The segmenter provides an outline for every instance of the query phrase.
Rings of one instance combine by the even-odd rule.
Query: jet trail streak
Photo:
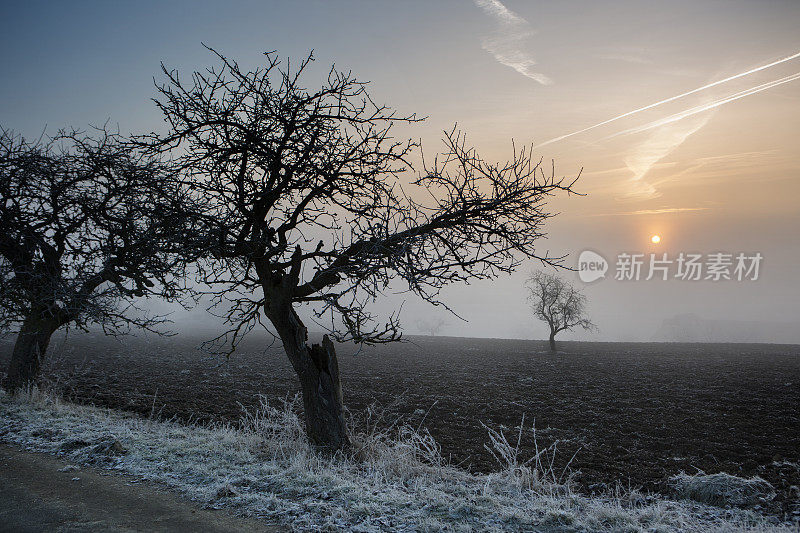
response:
[[[654,103],[622,114],[596,124],[565,135],[560,136],[538,144],[539,147],[559,141],[594,129],[599,127],[633,115],[702,91],[719,85],[772,67],[800,57],[800,52],[794,54],[775,61],[723,79]]]
[[[614,134],[605,138],[607,139],[623,135],[638,133],[662,126],[705,111],[716,108],[731,102],[795,80],[800,79],[800,73],[796,73],[791,75],[744,90],[706,104],[700,105],[641,126],[628,129]]]

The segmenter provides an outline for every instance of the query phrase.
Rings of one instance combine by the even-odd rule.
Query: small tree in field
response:
[[[550,214],[545,210],[546,200],[556,192],[570,192],[574,180],[563,180],[547,174],[527,149],[516,151],[509,163],[489,164],[466,146],[464,136],[454,131],[445,135],[446,151],[402,189],[401,173],[411,169],[409,159],[416,144],[393,139],[392,126],[418,120],[413,116],[402,117],[372,100],[364,84],[346,72],[331,69],[318,89],[306,89],[302,80],[313,58],[309,57],[293,70],[282,66],[274,53],[266,53],[266,67],[248,71],[214,51],[220,65],[184,78],[164,68],[166,82],[159,87],[158,103],[170,130],[141,140],[153,149],[172,152],[194,178],[189,184],[205,207],[202,214],[210,244],[201,277],[220,301],[227,300],[226,316],[232,328],[221,339],[232,352],[242,335],[266,318],[273,326],[298,377],[303,397],[307,436],[312,444],[334,451],[348,445],[338,364],[333,342],[382,343],[401,338],[396,315],[380,325],[365,306],[397,279],[410,291],[435,304],[440,288],[449,283],[491,278],[516,268],[520,257],[538,257],[549,263],[555,260],[537,254],[534,247]],[[309,305],[317,324],[329,330],[321,345],[308,344],[307,329],[297,310],[300,305]]]
[[[4,384],[7,390],[15,390],[36,380],[52,334],[61,327],[72,325],[83,329],[97,323],[108,333],[122,333],[131,325],[151,330],[164,319],[137,312],[133,299],[153,295],[174,299],[179,295],[182,264],[180,250],[187,234],[183,194],[175,177],[166,165],[127,145],[119,136],[100,129],[96,138],[76,132],[62,133],[50,141],[30,143],[9,131],[0,129],[0,302],[0,328],[18,332]]]
[[[595,330],[596,326],[586,317],[586,296],[555,274],[536,271],[528,279],[526,284],[529,294],[528,299],[534,313],[535,317],[547,323],[550,329],[549,340],[550,350],[556,352],[555,336],[560,332],[565,330],[569,331],[577,327],[587,330]]]

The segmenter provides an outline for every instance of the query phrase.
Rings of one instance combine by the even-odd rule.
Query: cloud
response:
[[[730,153],[718,155],[694,158],[686,161],[687,164],[692,167],[699,167],[709,165],[713,165],[718,166],[726,172],[742,170],[750,171],[755,166],[768,164],[774,164],[783,160],[776,157],[780,152],[776,148],[771,150],[753,151]],[[582,176],[592,176],[617,175],[629,169],[626,167],[616,167],[603,170],[587,171],[583,172]],[[659,162],[651,167],[651,171],[662,168],[667,168],[675,166],[676,162]]]
[[[751,95],[756,94],[774,87],[800,79],[800,72],[795,74],[755,86],[721,98],[705,104],[699,105],[652,122],[616,133],[606,138],[608,139],[622,135],[627,135],[642,132],[674,123],[719,107],[726,104]]]
[[[583,133],[636,114],[674,101],[729,82],[799,58],[800,58],[800,51],[791,55],[708,84],[630,111],[581,129],[546,141],[537,145],[540,147]],[[695,112],[700,112],[761,91],[797,79],[793,75],[788,77],[743,91],[719,102],[706,104],[710,106]],[[635,132],[633,130],[629,130],[623,133]],[[678,120],[683,117],[673,119]]]
[[[648,199],[661,196],[654,184],[643,179],[653,167],[657,163],[686,141],[686,139],[707,124],[716,109],[726,104],[780,85],[800,79],[800,72],[770,82],[764,83],[712,101],[682,111],[637,127],[627,129],[610,136],[607,139],[619,136],[653,131],[644,142],[634,145],[631,152],[623,161],[634,176],[624,186],[623,199]]]
[[[764,175],[760,171],[765,168],[785,168],[792,165],[793,159],[787,156],[778,156],[778,150],[769,150],[765,151],[746,152],[698,158],[685,162],[685,167],[682,171],[664,176],[650,182],[658,188],[679,180],[684,176],[691,175],[691,181],[693,185],[717,183],[726,183],[731,184],[737,179],[752,180],[754,175],[759,175],[759,181],[787,179],[791,179],[792,173],[777,172],[770,175]],[[654,165],[654,169],[662,165]],[[794,169],[800,168],[795,164]]]
[[[618,61],[628,63],[640,65],[649,65],[653,64],[653,61],[635,53],[609,53],[605,54],[600,54],[596,56],[599,59],[614,61]]]
[[[736,179],[751,180],[762,168],[786,168],[799,169],[800,165],[789,156],[780,156],[778,150],[771,150],[740,152],[672,161],[661,160],[649,167],[647,185],[638,187],[645,198],[647,190],[656,195],[657,191],[687,176],[691,176],[691,185],[706,185],[719,182],[730,183]],[[582,175],[587,178],[593,178],[593,193],[619,196],[620,187],[637,188],[635,184],[631,185],[630,176],[620,181],[613,178],[629,175],[630,171],[629,167],[623,166],[601,170],[585,171]],[[797,173],[787,172],[775,173],[772,177],[759,174],[759,180],[773,180],[788,179]],[[638,211],[620,214],[639,214]],[[621,157],[631,154],[629,149]]]
[[[482,38],[482,48],[494,56],[500,63],[513,69],[524,76],[534,80],[543,85],[549,85],[553,83],[551,79],[545,75],[534,70],[536,62],[526,50],[528,39],[536,33],[526,20],[508,9],[498,0],[474,0],[476,5],[483,9],[485,13],[495,19],[499,26],[496,32],[491,36]]]
[[[626,182],[624,194],[625,198],[653,198],[659,195],[655,187],[643,179],[656,163],[660,161],[682,144],[689,137],[707,124],[714,112],[709,112],[704,114],[692,116],[686,120],[664,124],[659,127],[642,142],[634,145],[629,155],[625,157],[624,162],[626,166],[633,174],[630,180]]]
[[[588,215],[589,216],[597,217],[606,216],[626,216],[649,215],[655,215],[690,212],[706,211],[712,209],[709,207],[672,207],[668,208],[649,209],[641,210],[613,213],[607,213]]]

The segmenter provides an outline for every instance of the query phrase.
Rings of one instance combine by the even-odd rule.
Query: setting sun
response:
[[[660,243],[661,239],[660,235],[656,235],[658,234],[654,235],[650,239],[653,244],[657,244]]]

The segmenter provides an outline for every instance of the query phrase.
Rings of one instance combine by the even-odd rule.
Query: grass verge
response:
[[[57,398],[34,390],[12,397],[0,391],[0,440],[30,449],[58,454],[77,464],[91,464],[160,482],[205,506],[230,509],[245,516],[269,518],[298,530],[333,531],[604,531],[797,531],[787,524],[778,524],[750,510],[725,509],[688,501],[674,501],[622,490],[602,497],[587,497],[573,491],[568,478],[547,469],[546,449],[525,460],[519,457],[518,437],[510,443],[502,432],[490,431],[490,444],[503,468],[492,474],[474,475],[446,463],[435,441],[423,430],[398,423],[380,431],[366,419],[356,425],[364,429],[353,435],[353,451],[332,457],[320,455],[306,444],[296,399],[275,405],[264,402],[257,411],[245,413],[239,425],[191,426],[136,417],[125,413],[62,402]]]

